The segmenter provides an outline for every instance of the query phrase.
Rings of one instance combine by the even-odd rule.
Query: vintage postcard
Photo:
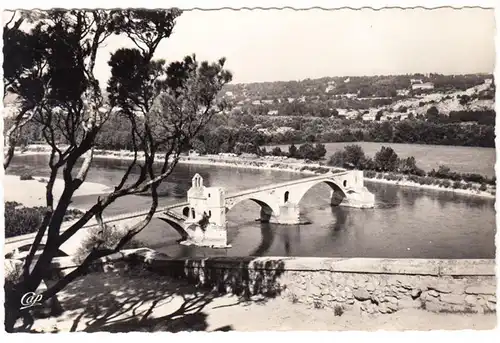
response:
[[[4,330],[9,333],[70,332],[161,332],[272,331],[491,330],[496,326],[495,97],[495,10],[487,7],[396,8],[333,8],[249,8],[187,7],[87,9],[7,9],[2,12],[3,42],[3,149],[5,309]]]

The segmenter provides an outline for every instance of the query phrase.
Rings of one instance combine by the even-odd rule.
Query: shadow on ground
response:
[[[219,275],[209,275],[210,283],[196,285],[170,275],[161,275],[137,266],[125,271],[91,273],[71,283],[57,296],[65,312],[56,318],[49,318],[55,325],[53,330],[35,321],[33,328],[25,328],[24,332],[40,332],[42,327],[44,332],[82,331],[87,332],[130,332],[134,331],[153,332],[163,331],[170,332],[193,331],[233,331],[230,319],[228,324],[217,328],[209,327],[207,309],[210,304],[212,309],[255,303],[263,303],[279,294],[273,285],[279,273],[272,269],[272,275],[268,275],[267,271],[259,271],[252,277],[253,281],[249,283],[247,271],[242,278],[241,269],[238,269],[238,277],[234,272],[226,273],[226,278]],[[224,293],[233,291],[236,283],[239,296],[228,296]],[[219,299],[216,304],[211,304],[215,299]],[[224,284],[232,286],[223,288]],[[265,295],[255,296],[256,293]]]

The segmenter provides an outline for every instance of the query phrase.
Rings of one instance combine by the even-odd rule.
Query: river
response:
[[[327,158],[339,150],[341,150],[347,145],[355,144],[361,146],[367,156],[372,157],[380,150],[382,146],[389,146],[402,158],[413,156],[416,160],[419,167],[426,171],[434,169],[438,169],[440,165],[446,165],[453,171],[464,173],[476,173],[490,177],[496,176],[494,168],[496,157],[496,153],[494,148],[452,146],[432,145],[389,143],[367,142],[338,142],[336,143],[325,143],[326,153]],[[276,145],[287,152],[289,145]],[[275,146],[270,146],[266,149],[270,150]]]
[[[228,214],[228,239],[233,248],[223,249],[214,249],[182,246],[177,243],[178,234],[164,222],[154,219],[138,237],[145,245],[174,257],[187,256],[240,256],[244,255],[261,256],[270,255],[281,256],[349,257],[404,258],[495,258],[495,217],[494,200],[439,191],[400,187],[392,185],[366,182],[367,188],[375,194],[376,204],[375,209],[358,209],[329,206],[329,186],[317,185],[307,193],[300,204],[302,213],[312,224],[286,226],[260,223],[255,221],[259,216],[259,206],[249,200],[235,206]],[[224,186],[228,192],[305,177],[303,174],[276,171],[189,165],[179,164],[167,181],[160,186],[160,205],[184,201],[192,176],[196,173],[202,174],[206,186]],[[88,176],[88,181],[97,182],[111,186],[117,184],[127,165],[125,161],[97,158]],[[8,171],[9,174],[19,174],[28,170],[35,176],[47,176],[47,157],[40,155],[15,157]],[[147,208],[149,203],[148,196],[133,196],[118,201],[106,210],[105,215],[112,215]],[[74,206],[87,207],[97,199],[94,195],[74,198]]]

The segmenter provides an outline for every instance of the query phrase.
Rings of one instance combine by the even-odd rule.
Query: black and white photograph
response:
[[[84,3],[73,8],[15,9],[3,9],[3,166],[2,183],[4,198],[4,329],[11,338],[13,333],[123,332],[164,333],[195,332],[492,330],[497,326],[495,125],[495,9],[486,7],[386,8],[286,8],[168,7],[159,8],[86,8]]]

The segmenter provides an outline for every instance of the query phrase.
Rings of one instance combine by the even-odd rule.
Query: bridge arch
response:
[[[268,221],[273,214],[279,214],[279,210],[278,205],[275,200],[274,202],[269,200],[259,199],[255,197],[242,197],[231,201],[227,203],[226,212],[227,213],[235,206],[240,203],[246,200],[250,200],[257,204],[261,207],[261,213],[260,213],[262,221]]]
[[[295,197],[293,199],[294,204],[300,204],[302,199],[308,191],[319,184],[326,184],[330,187],[333,192],[331,201],[332,205],[339,205],[347,196],[350,192],[333,180],[327,179],[323,180],[319,180],[315,182],[309,184],[305,187],[296,193]],[[342,184],[346,184],[345,179]]]
[[[188,234],[182,225],[175,221],[176,220],[165,218],[167,217],[160,217],[157,219],[159,219],[167,223],[168,224],[176,231],[180,234],[182,239],[184,240],[188,238]]]

